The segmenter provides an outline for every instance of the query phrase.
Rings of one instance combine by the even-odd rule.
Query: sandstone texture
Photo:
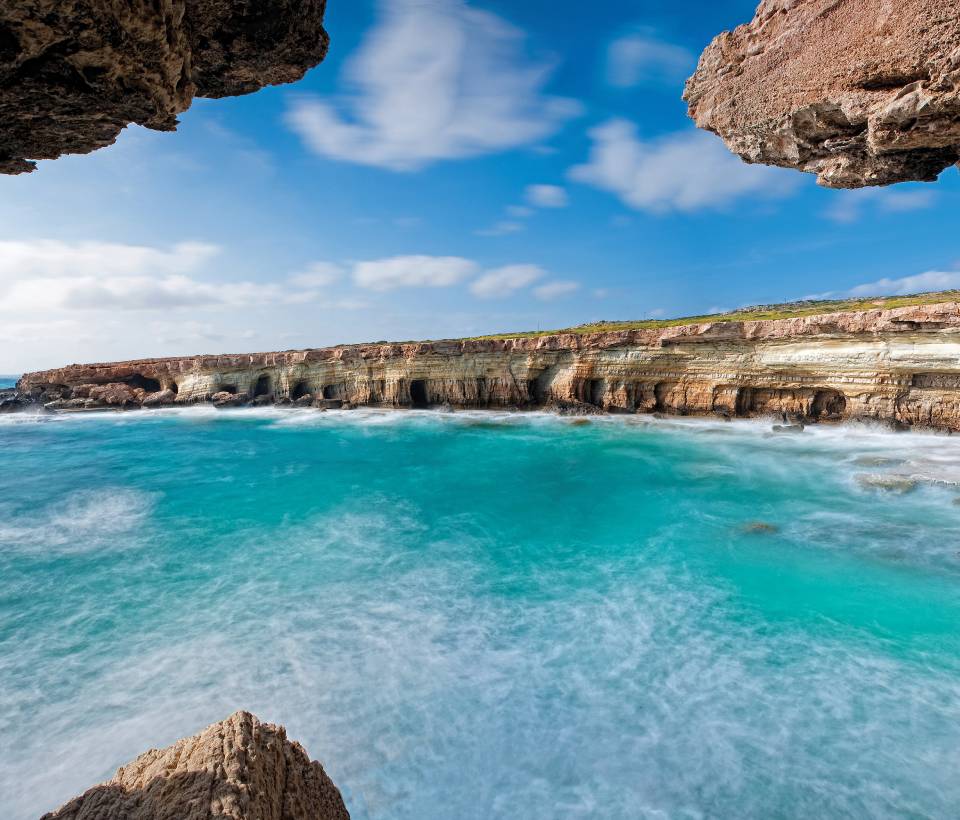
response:
[[[816,173],[820,183],[828,187],[853,188],[912,180],[930,181],[960,157],[960,0],[762,0],[752,22],[718,36],[704,52],[684,94],[696,124],[721,136],[729,148],[748,162],[775,165]]]
[[[262,723],[250,713],[240,712],[162,750],[150,750],[118,770],[112,779],[91,789],[40,820],[247,820],[350,820],[340,794],[319,763],[311,761],[301,745],[287,739],[284,728]]]
[[[296,81],[327,54],[328,38],[322,24],[326,0],[47,0],[17,0],[0,5],[0,172],[14,174],[35,170],[35,159],[51,159],[67,153],[86,153],[113,143],[121,129],[133,122],[156,130],[174,130],[178,114],[189,107],[194,97],[221,97],[248,93],[269,85]]]
[[[708,414],[735,417],[785,414],[808,421],[869,420],[960,431],[960,301],[916,306],[842,312],[775,320],[709,322],[651,329],[497,339],[458,340],[395,344],[380,343],[269,353],[205,356],[80,365],[26,374],[17,383],[17,400],[54,411],[147,407],[208,402],[224,407],[272,403],[331,409],[354,406],[551,409],[576,413],[602,412]]]

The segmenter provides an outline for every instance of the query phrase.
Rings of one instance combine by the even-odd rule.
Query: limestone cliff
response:
[[[272,402],[332,407],[343,404],[395,407],[422,407],[445,404],[473,408],[570,408],[578,411],[651,412],[745,416],[786,412],[812,419],[866,419],[960,430],[960,302],[843,312],[764,321],[720,321],[624,331],[396,344],[372,344],[269,353],[156,359],[104,364],[78,365],[24,375],[18,383],[19,394],[56,411],[108,407],[146,407],[212,401],[221,406]]]
[[[150,750],[118,770],[113,779],[92,788],[55,811],[44,816],[41,820],[129,820],[133,818],[175,818],[179,820],[350,820],[340,794],[319,763],[311,761],[300,744],[287,740],[284,728],[262,723],[250,713],[239,712],[163,750]]]
[[[66,153],[86,153],[113,143],[121,129],[132,122],[158,130],[174,130],[178,114],[189,107],[194,97],[220,97],[248,93],[268,85],[295,81],[325,57],[329,40],[322,24],[326,0],[89,0],[17,0],[0,5],[0,172],[13,174],[35,170],[35,159],[52,159]]]
[[[762,0],[752,22],[718,36],[703,53],[695,74],[688,82],[684,95],[696,124],[721,136],[730,148],[748,162],[776,165],[816,173],[823,186],[850,188],[913,180],[930,181],[960,157],[960,0]]]

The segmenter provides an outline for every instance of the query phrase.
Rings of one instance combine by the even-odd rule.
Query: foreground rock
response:
[[[829,187],[852,188],[912,180],[929,181],[960,158],[960,1],[950,0],[762,0],[753,22],[718,36],[705,51],[684,95],[697,125],[720,135],[731,149],[747,161],[793,168],[817,174],[820,183]]]
[[[913,425],[960,431],[960,302],[947,301],[938,304],[841,312],[773,320],[721,321],[657,328],[591,333],[395,344],[382,343],[269,353],[171,358],[73,366],[23,375],[18,384],[18,401],[31,400],[52,410],[99,407],[122,409],[205,402],[224,408],[275,403],[329,409],[356,407],[543,408],[574,416],[605,412],[711,414],[724,418],[769,415],[779,418],[778,432],[801,432],[804,421],[876,420],[898,427]]]
[[[350,820],[340,794],[319,763],[311,761],[300,744],[287,740],[284,728],[262,723],[248,712],[240,712],[162,750],[150,750],[117,771],[114,778],[85,792],[41,820],[158,820],[163,817],[178,820]]]
[[[322,24],[326,0],[131,0],[122,3],[103,0],[19,0],[0,4],[0,173],[32,172],[35,159],[51,159],[67,153],[86,153],[113,143],[121,129],[132,122],[158,130],[175,130],[178,113],[188,109],[194,97],[221,97],[250,93],[267,85],[294,82],[325,57],[329,40]]]

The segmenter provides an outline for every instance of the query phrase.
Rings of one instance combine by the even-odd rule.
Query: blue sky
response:
[[[433,338],[563,326],[589,321],[689,314],[823,294],[908,292],[960,286],[955,243],[957,172],[949,169],[938,183],[854,192],[824,191],[806,174],[744,165],[688,120],[680,93],[700,51],[715,33],[751,19],[755,2],[625,2],[602,0],[589,6],[542,1],[461,3],[455,0],[331,1],[326,18],[332,46],[328,59],[300,82],[240,98],[195,102],[175,134],[129,128],[109,150],[44,163],[33,175],[0,178],[0,373],[113,358],[294,348],[383,339]]]

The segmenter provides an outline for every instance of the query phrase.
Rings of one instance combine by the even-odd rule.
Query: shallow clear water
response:
[[[614,416],[585,423],[541,415],[199,410],[0,419],[0,797],[6,818],[33,818],[86,788],[150,746],[162,746],[242,707],[280,723],[326,766],[356,818],[950,817],[960,804],[960,509],[955,505],[960,439],[824,427],[799,436],[772,436],[764,423],[667,422]],[[869,481],[893,473],[936,479],[903,495],[875,489]],[[756,521],[777,526],[777,531],[750,531]]]

